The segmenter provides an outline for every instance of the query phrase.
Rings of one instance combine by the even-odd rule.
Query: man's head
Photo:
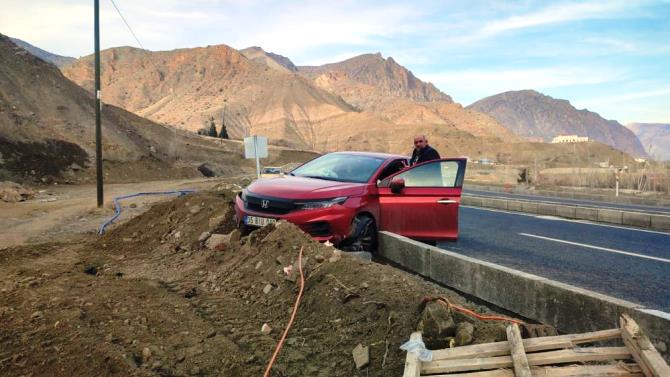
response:
[[[415,149],[422,149],[426,147],[428,143],[427,139],[426,139],[425,135],[416,135],[414,138],[414,145]]]

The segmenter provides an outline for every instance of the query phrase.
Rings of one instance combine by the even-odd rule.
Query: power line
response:
[[[115,4],[114,0],[110,0],[110,1],[125,24],[139,45],[142,49],[146,50],[142,44],[125,18],[117,5]]]

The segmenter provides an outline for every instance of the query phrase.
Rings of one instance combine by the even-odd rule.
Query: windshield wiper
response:
[[[319,179],[331,181],[340,181],[337,179],[332,177],[316,176],[312,176],[304,175],[306,176],[301,176],[303,177],[317,179]]]

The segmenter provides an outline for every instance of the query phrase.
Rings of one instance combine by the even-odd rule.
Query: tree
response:
[[[213,117],[210,117],[210,126],[208,135],[211,137],[217,137],[217,132],[215,123]]]
[[[219,137],[225,139],[229,139],[229,135],[228,135],[226,126],[225,121],[222,123],[222,127],[221,130],[219,134]]]
[[[203,127],[203,128],[198,129],[197,134],[199,135],[203,135],[207,136],[209,134],[209,130],[208,132],[207,128]]]

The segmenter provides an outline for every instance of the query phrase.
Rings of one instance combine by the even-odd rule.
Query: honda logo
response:
[[[268,200],[262,200],[261,203],[261,207],[264,208],[268,208],[269,206],[270,201]]]

